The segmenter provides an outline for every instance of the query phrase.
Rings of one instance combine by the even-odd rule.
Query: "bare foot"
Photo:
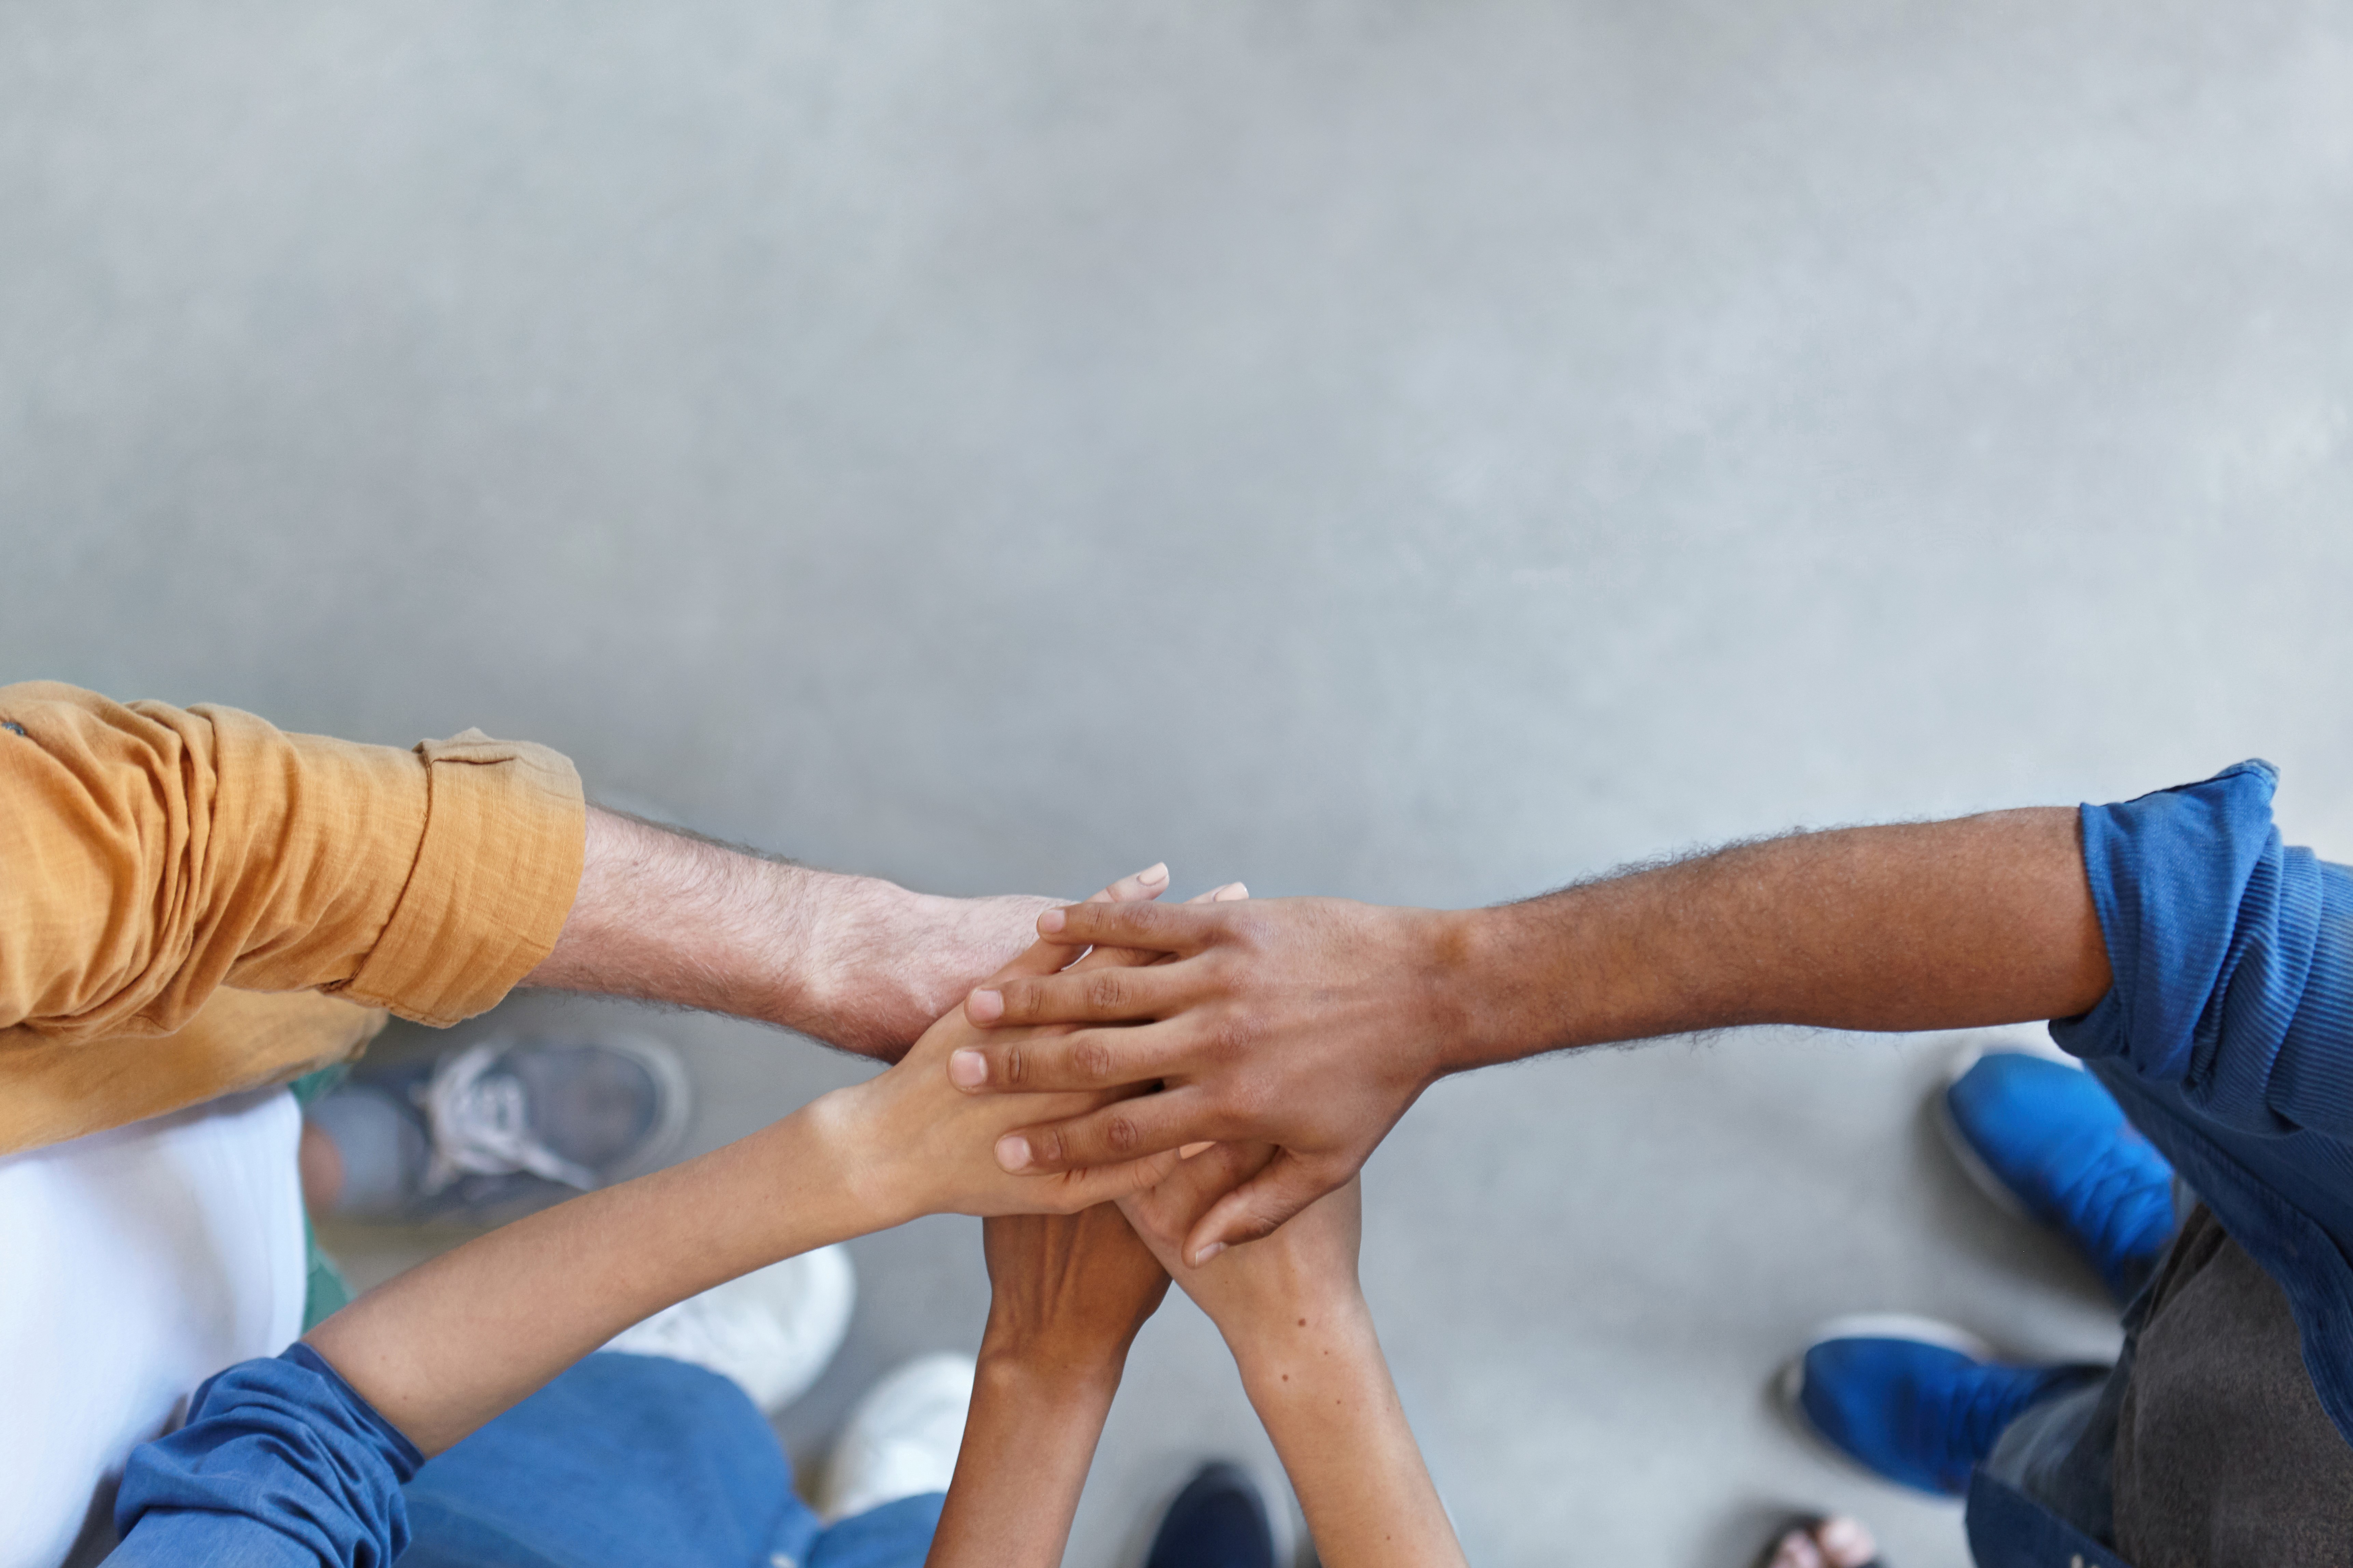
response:
[[[1765,1568],[1863,1568],[1876,1561],[1876,1542],[1867,1529],[1852,1519],[1833,1516],[1810,1526],[1791,1530],[1778,1543]]]

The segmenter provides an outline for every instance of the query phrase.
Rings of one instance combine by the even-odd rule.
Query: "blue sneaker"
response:
[[[2088,1072],[2042,1056],[2008,1049],[1965,1058],[1934,1104],[1936,1121],[1962,1167],[1998,1205],[2062,1232],[2089,1261],[2118,1300],[2129,1300],[2154,1269],[2174,1230],[2173,1170],[2160,1153],[2127,1121],[2106,1089]]]
[[[1244,1468],[1223,1461],[1204,1465],[1171,1502],[1155,1534],[1146,1559],[1146,1568],[1275,1568],[1278,1558],[1271,1512],[1255,1478]]]
[[[1990,1453],[2003,1428],[2031,1405],[2105,1373],[2106,1368],[2077,1364],[2035,1367],[2007,1365],[1995,1361],[1990,1348],[1957,1328],[1929,1319],[1889,1315],[1843,1319],[1826,1325],[1783,1374],[1781,1393],[1796,1421],[1843,1458],[1881,1478],[1931,1494],[1959,1497],[1966,1489],[1972,1468]]]

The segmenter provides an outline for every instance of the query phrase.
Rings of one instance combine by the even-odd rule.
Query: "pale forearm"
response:
[[[830,1148],[811,1109],[711,1154],[638,1180],[577,1198],[470,1242],[372,1291],[312,1331],[308,1340],[368,1402],[427,1454],[445,1448],[627,1327],[661,1308],[771,1262],[896,1221],[843,1179],[841,1152]]]
[[[1116,1365],[1092,1376],[1057,1375],[996,1351],[985,1342],[956,1470],[927,1560],[928,1568],[1057,1568],[1118,1380]]]
[[[1461,1563],[1461,1554],[1398,1400],[1368,1313],[1359,1299],[1345,1306],[1311,1313],[1229,1338],[1252,1405],[1273,1442],[1309,1523],[1319,1560],[1334,1568],[1384,1568]]]
[[[956,900],[917,894],[886,881],[786,864],[591,807],[579,892],[554,951],[526,979],[533,985],[633,997],[754,1018],[795,1029],[860,1053],[893,1058],[971,984],[1026,944],[1039,900]]]
[[[1849,829],[1767,841],[1495,910],[1433,918],[1433,940],[1449,956],[1445,1071],[1560,1047],[1749,1024],[1790,1023],[1875,1031],[1959,1027],[2073,1015],[2094,1004],[2110,984],[2105,952],[2082,861],[2074,811],[2054,808],[2000,813],[1947,823]]]

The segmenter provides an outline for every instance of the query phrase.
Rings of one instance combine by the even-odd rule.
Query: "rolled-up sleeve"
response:
[[[2054,1022],[2053,1037],[2080,1058],[2110,1060],[2138,1078],[2177,1088],[2189,1104],[2224,1124],[2267,1135],[2306,1129],[2353,1136],[2353,874],[2283,843],[2270,815],[2277,772],[2266,763],[2249,761],[2198,784],[2081,811],[2084,859],[2114,975],[2110,994],[2081,1018]]]
[[[107,1561],[120,1568],[388,1568],[407,1546],[409,1531],[401,1488],[424,1462],[418,1451],[307,1345],[297,1344],[278,1359],[240,1363],[200,1387],[182,1430],[133,1450],[118,1493],[113,1519],[122,1543]]]
[[[406,752],[283,731],[235,709],[115,702],[70,687],[41,682],[0,689],[0,1027],[67,1042],[179,1030],[217,988],[325,992],[439,1026],[491,1006],[553,949],[577,888],[586,821],[579,780],[567,760],[543,747],[494,741],[475,731]]]

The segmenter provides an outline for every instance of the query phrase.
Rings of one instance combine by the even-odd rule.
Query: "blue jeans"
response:
[[[2129,1376],[2129,1363],[2105,1378],[2093,1380],[2046,1397],[2019,1415],[2001,1433],[1983,1467],[1994,1479],[2021,1491],[2073,1527],[2096,1540],[2108,1540],[2114,1531],[2110,1470],[2116,1412]]]
[[[535,1394],[426,1465],[404,1489],[414,1535],[398,1568],[921,1568],[944,1500],[938,1493],[902,1500],[826,1528],[795,1492],[791,1466],[765,1419],[737,1384],[702,1368],[658,1357],[604,1352],[585,1359]]]

